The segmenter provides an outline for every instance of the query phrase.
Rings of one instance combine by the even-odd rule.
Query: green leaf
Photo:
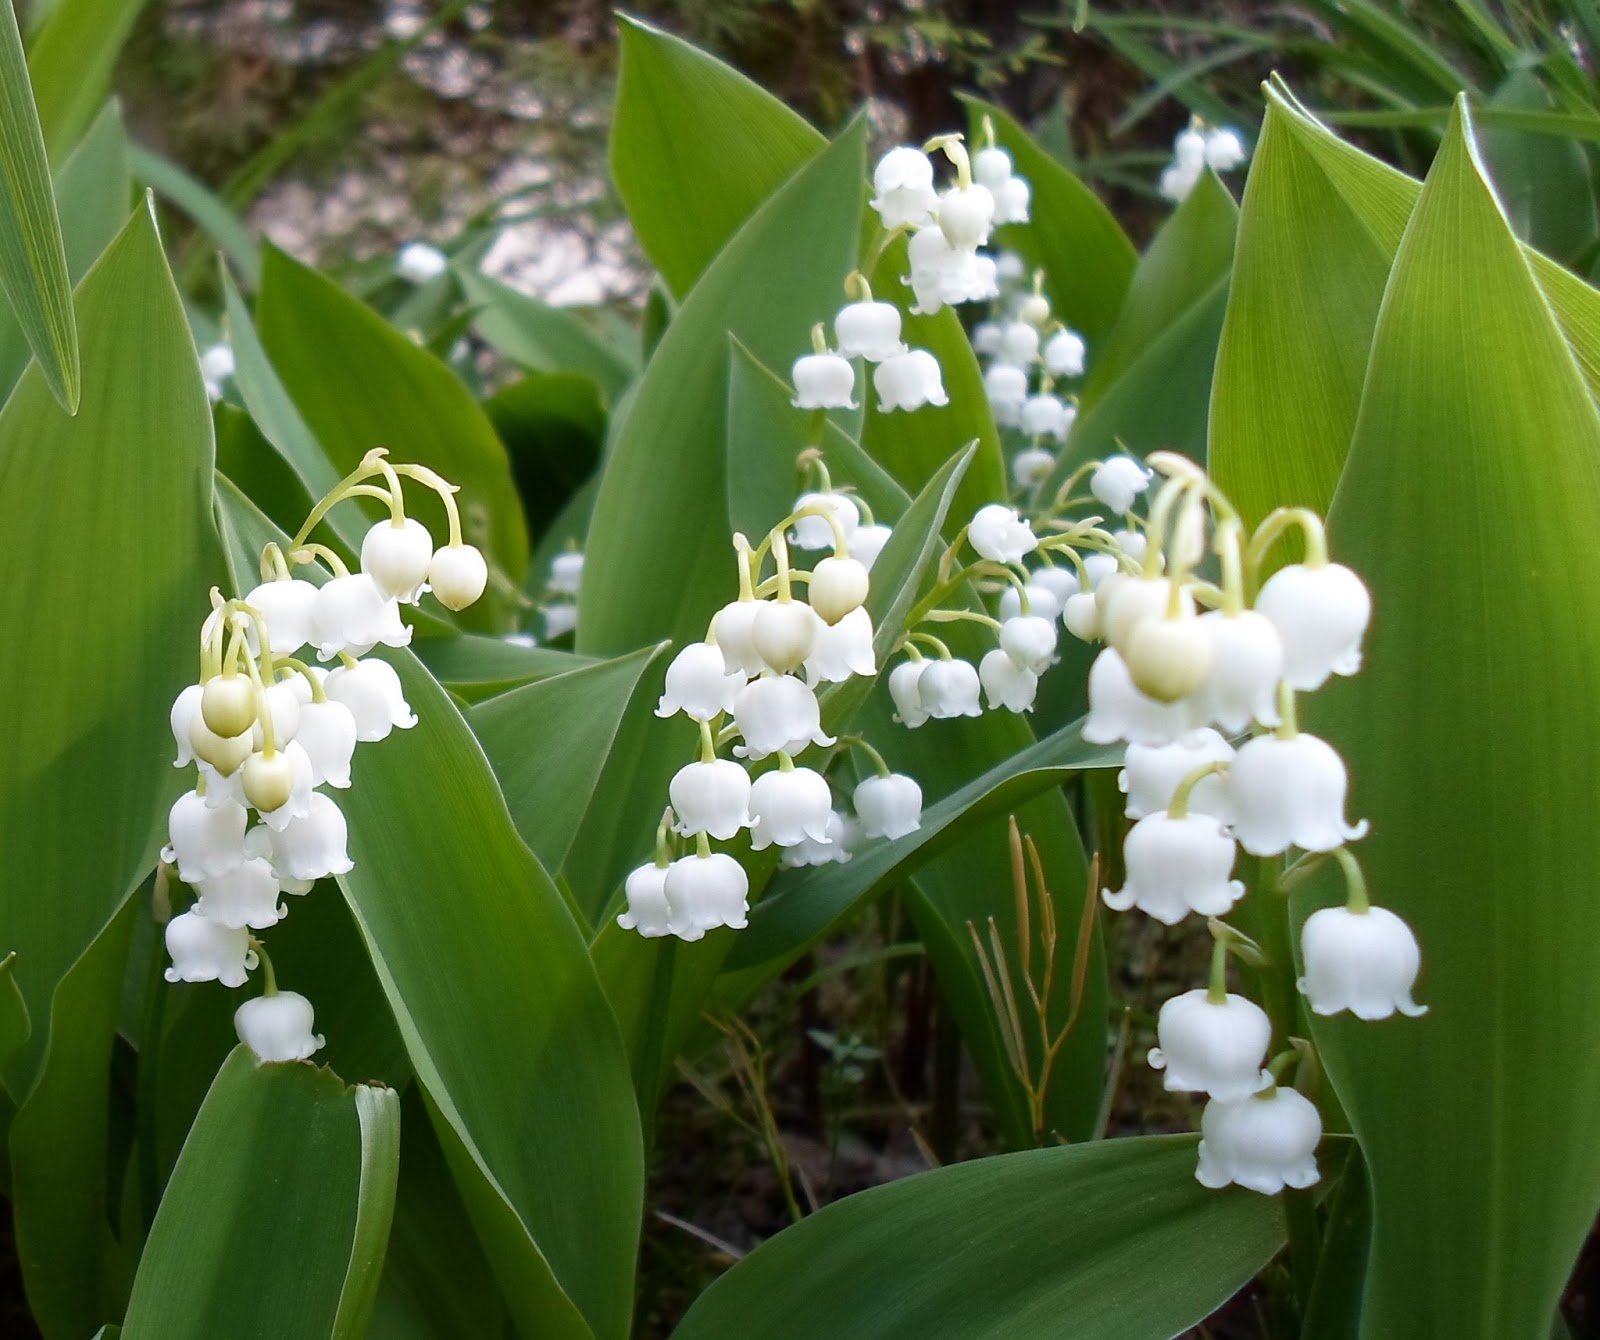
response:
[[[559,892],[519,838],[483,753],[448,696],[407,651],[391,657],[420,724],[362,752],[359,783],[339,797],[348,820],[353,870],[339,881],[376,966],[451,1167],[522,1329],[541,1334],[619,1336],[627,1331],[642,1185],[640,1135],[626,1059],[582,938]],[[223,493],[222,504],[252,550],[278,536],[237,494]]]
[[[674,318],[634,391],[614,417],[607,464],[601,479],[584,567],[578,646],[581,651],[614,655],[658,638],[697,639],[714,611],[732,595],[733,554],[728,533],[702,519],[729,513],[725,403],[731,332],[768,366],[786,366],[806,347],[810,325],[831,315],[856,254],[865,128],[860,120],[761,207],[717,259]],[[774,458],[771,469],[792,470],[792,462]]]
[[[109,1076],[130,934],[146,904],[142,898],[129,898],[61,979],[49,1003],[47,1036],[39,1078],[12,1121],[9,1143],[17,1252],[33,1317],[50,1340],[84,1335],[120,1314],[127,1287],[113,1239],[108,1205]]]
[[[1505,127],[1486,125],[1479,133],[1482,154],[1498,196],[1519,237],[1549,255],[1569,262],[1593,243],[1600,228],[1588,158],[1582,143]],[[1488,102],[1492,108],[1550,112],[1556,104],[1543,82],[1532,70],[1518,67],[1499,85]]]
[[[140,209],[80,286],[77,297],[85,388],[77,416],[68,417],[51,397],[36,367],[28,371],[0,414],[0,566],[20,576],[0,589],[0,679],[28,710],[0,716],[0,850],[26,854],[28,877],[0,884],[0,922],[18,955],[16,979],[36,1026],[6,1075],[13,1096],[25,1090],[46,1040],[49,995],[151,866],[164,834],[166,811],[184,783],[172,766],[169,705],[196,671],[197,637],[215,545],[211,515],[212,423],[186,321],[148,210]]]
[[[201,1335],[361,1337],[374,1303],[394,1206],[400,1138],[400,1105],[394,1090],[364,1085],[346,1086],[331,1070],[302,1063],[263,1064],[243,1045],[236,1047],[218,1072],[181,1152],[140,1260],[122,1333],[127,1339]]]
[[[272,247],[266,249],[257,319],[262,344],[294,402],[337,470],[349,472],[373,446],[387,445],[395,459],[424,463],[458,486],[466,541],[477,544],[513,584],[520,584],[529,553],[526,529],[504,447],[472,395],[448,368],[331,281]],[[438,537],[443,535],[443,514],[437,503],[417,490],[413,509]]]
[[[0,960],[0,1066],[4,1065],[26,1043],[31,1031],[31,1022],[27,1006],[15,981],[14,970],[16,956],[13,951]]]
[[[1600,1082],[1600,983],[1573,947],[1600,936],[1600,906],[1589,893],[1600,874],[1600,839],[1587,810],[1600,778],[1591,742],[1600,728],[1600,627],[1574,614],[1600,603],[1600,555],[1580,539],[1600,525],[1600,417],[1536,278],[1482,175],[1463,110],[1449,131],[1400,246],[1376,330],[1361,410],[1330,522],[1337,555],[1368,579],[1378,611],[1361,676],[1336,682],[1313,702],[1312,724],[1346,751],[1354,785],[1352,812],[1372,817],[1373,835],[1360,849],[1375,900],[1409,920],[1423,946],[1425,1018],[1367,1026],[1343,1017],[1312,1022],[1319,1049],[1366,1156],[1375,1218],[1361,1331],[1372,1336],[1431,1334],[1545,1335],[1600,1195],[1600,1138],[1592,1096]],[[1325,881],[1296,896],[1297,915],[1336,896]]]
[[[592,379],[600,389],[607,404],[613,403],[636,373],[638,368],[570,311],[544,303],[460,263],[453,272],[469,305],[476,309],[471,323],[482,339],[527,371],[577,373]]]
[[[597,663],[591,658],[546,646],[527,646],[484,635],[462,634],[450,636],[416,637],[411,648],[433,676],[461,698],[473,703],[521,685],[561,675]]]
[[[715,58],[639,20],[619,15],[621,69],[614,111],[610,153],[611,173],[644,251],[677,298],[682,299],[728,241],[778,187],[824,147],[825,139],[779,100]],[[845,197],[831,194],[826,203],[835,204]]]
[[[52,158],[60,159],[70,152],[93,121],[108,97],[116,62],[145,0],[53,0],[48,16],[29,43],[28,70],[35,91],[45,143]]]
[[[234,211],[208,187],[173,160],[142,145],[133,145],[128,149],[130,165],[137,179],[182,212],[201,229],[239,271],[252,289],[259,285],[261,264],[259,247],[252,231]]]
[[[734,1266],[701,1296],[674,1335],[682,1340],[750,1333],[772,1340],[822,1335],[901,1337],[936,1335],[946,1340],[1033,1335],[1162,1336],[1187,1332],[1249,1281],[1282,1246],[1285,1234],[1281,1204],[1273,1198],[1206,1190],[1193,1180],[1196,1140],[1187,1136],[1153,1136],[1024,1152],[946,1167],[847,1197],[777,1235]]]
[[[14,9],[8,4],[0,18],[0,286],[58,402],[71,413],[77,408],[80,391],[79,351],[65,250],[42,136]]]
[[[1076,176],[1041,149],[1012,117],[995,105],[969,96],[966,101],[973,142],[979,144],[983,117],[992,119],[997,144],[1011,153],[1016,171],[1031,187],[1030,224],[1002,226],[996,234],[998,244],[1019,252],[1031,266],[1045,269],[1046,289],[1056,314],[1089,342],[1091,364],[1116,320],[1135,269],[1137,255],[1131,242],[1106,207]]]
[[[514,689],[473,708],[468,719],[494,769],[519,832],[548,871],[562,871],[576,846],[605,849],[611,845],[589,830],[594,823],[616,826],[618,797],[601,785],[643,677],[663,651],[658,647],[582,667]],[[592,920],[615,886],[605,881],[597,887],[578,890],[580,905]],[[639,702],[643,715],[650,717],[649,704]]]

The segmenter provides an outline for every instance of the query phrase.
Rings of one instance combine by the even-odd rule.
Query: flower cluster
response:
[[[1158,187],[1161,196],[1180,203],[1189,196],[1207,168],[1220,173],[1236,169],[1248,159],[1248,152],[1238,134],[1229,128],[1208,128],[1197,117],[1175,139],[1173,161],[1163,169]]]
[[[1002,258],[1002,287],[1002,296],[995,315],[972,328],[972,345],[984,364],[984,389],[997,427],[1019,434],[1027,443],[1012,455],[1010,465],[1014,487],[1022,494],[1033,489],[1052,472],[1057,450],[1066,440],[1078,415],[1076,399],[1057,395],[1058,383],[1083,376],[1087,349],[1083,338],[1054,317],[1048,298],[1043,294],[1043,272],[1035,271],[1031,291],[1006,283],[1007,276],[1023,274],[1021,260],[1007,253]]]
[[[179,767],[196,766],[196,784],[173,804],[163,861],[197,894],[195,903],[166,924],[167,980],[242,986],[258,963],[265,970],[265,995],[241,1005],[234,1018],[239,1037],[264,1060],[302,1060],[320,1047],[310,1003],[298,993],[279,991],[256,931],[268,929],[287,914],[281,895],[304,896],[319,879],[351,870],[343,811],[328,791],[349,788],[354,747],[416,724],[395,669],[369,653],[375,646],[405,647],[412,637],[398,610],[430,589],[450,609],[464,608],[484,592],[488,571],[481,553],[462,542],[451,486],[423,466],[390,464],[378,449],[315,507],[287,553],[270,543],[261,557],[262,582],[242,598],[226,599],[213,589],[213,607],[200,632],[200,679],[180,692],[169,713]],[[369,529],[362,545],[360,571],[351,574],[335,552],[305,539],[333,504],[352,496],[379,497],[392,514]],[[421,481],[446,501],[451,542],[436,549],[426,527],[404,514],[401,475]],[[321,557],[335,574],[321,585],[291,576],[291,566],[311,567]],[[303,657],[307,646],[335,667],[327,670]]]
[[[1410,994],[1421,963],[1416,940],[1403,920],[1370,904],[1358,862],[1349,848],[1367,829],[1346,819],[1346,766],[1330,744],[1297,728],[1296,695],[1358,671],[1372,602],[1364,585],[1350,569],[1329,561],[1321,519],[1303,509],[1280,509],[1248,536],[1234,508],[1206,475],[1182,456],[1156,452],[1145,466],[1125,456],[1089,466],[1093,500],[1128,517],[1129,529],[1113,536],[1092,527],[1078,537],[1113,542],[1098,573],[1085,563],[1065,617],[1075,634],[1105,644],[1090,669],[1086,741],[1127,745],[1120,783],[1133,825],[1124,841],[1124,886],[1103,896],[1113,910],[1136,908],[1170,926],[1194,913],[1211,919],[1217,941],[1210,986],[1180,995],[1162,1006],[1151,1064],[1164,1072],[1166,1088],[1209,1094],[1197,1177],[1208,1186],[1236,1183],[1267,1193],[1316,1180],[1314,1153],[1321,1129],[1314,1104],[1276,1081],[1307,1044],[1298,1043],[1266,1065],[1273,1025],[1259,1005],[1226,990],[1226,963],[1230,952],[1260,962],[1259,949],[1221,921],[1247,892],[1233,873],[1238,851],[1274,861],[1300,852],[1296,863],[1270,877],[1280,888],[1330,858],[1346,873],[1347,905],[1315,912],[1302,929],[1300,989],[1316,1014],[1352,1013],[1364,1020],[1421,1012]],[[1268,552],[1291,529],[1303,534],[1306,558],[1260,579]],[[1131,511],[1156,474],[1163,477],[1142,523]],[[1209,554],[1217,559],[1219,582],[1205,581],[1198,570]]]
[[[670,805],[658,830],[655,861],[637,867],[626,880],[627,907],[617,924],[647,937],[673,935],[692,942],[715,928],[746,926],[749,888],[747,873],[736,857],[710,848],[747,832],[751,850],[778,848],[785,866],[815,865],[847,860],[859,839],[901,837],[920,826],[921,790],[912,778],[891,772],[881,755],[862,739],[846,740],[871,758],[877,772],[853,788],[854,817],[837,809],[825,767],[796,766],[795,757],[811,747],[842,743],[822,729],[818,687],[877,673],[873,620],[865,607],[872,566],[891,532],[871,519],[860,499],[834,490],[815,452],[805,458],[818,469],[820,488],[799,498],[792,512],[752,550],[742,535],[734,535],[739,595],[713,616],[704,640],[684,646],[668,667],[657,716],[683,714],[700,726],[699,756],[676,773],[669,786]],[[808,571],[792,565],[790,548],[825,554]],[[674,858],[674,837],[693,840],[693,850]],[[753,775],[751,766],[770,759],[777,765]],[[776,571],[762,577],[769,554]],[[733,759],[718,756],[730,744]]]

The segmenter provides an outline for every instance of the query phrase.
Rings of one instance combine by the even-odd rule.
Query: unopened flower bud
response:
[[[1071,594],[1063,604],[1062,617],[1064,625],[1075,637],[1087,642],[1098,641],[1102,632],[1099,608],[1094,591],[1084,591]]]
[[[1043,327],[1050,319],[1051,311],[1049,301],[1042,294],[1034,293],[1024,298],[1017,310],[1018,319],[1036,327]]]
[[[201,714],[209,731],[225,740],[247,733],[256,721],[256,699],[254,682],[246,676],[236,673],[222,673],[211,677],[204,683],[201,701]]]
[[[403,518],[398,525],[392,520],[380,521],[368,530],[361,546],[361,567],[385,596],[407,603],[415,604],[427,580],[434,551],[432,537],[425,526],[413,518]]]
[[[813,569],[807,590],[810,607],[829,625],[835,624],[847,614],[861,606],[867,598],[870,582],[867,567],[855,558],[828,557],[821,560]]]
[[[483,595],[488,581],[488,567],[483,554],[474,546],[468,544],[444,545],[436,550],[428,567],[427,578],[435,597],[450,610],[460,610],[468,607]]]
[[[206,725],[203,713],[196,713],[190,722],[189,739],[193,755],[216,770],[221,776],[232,776],[253,750],[253,734],[250,727],[237,736],[223,737],[216,734]]]
[[[1125,651],[1125,661],[1134,684],[1139,690],[1158,702],[1171,703],[1184,699],[1201,686],[1212,666],[1213,654],[1211,640],[1199,620],[1192,616],[1145,618],[1134,626]]]
[[[808,605],[799,601],[782,599],[763,603],[756,615],[752,629],[755,648],[765,665],[783,675],[800,667],[810,653],[816,639],[818,616]]]
[[[264,815],[277,810],[288,803],[294,787],[294,776],[292,764],[284,752],[276,751],[270,755],[263,753],[252,753],[242,765],[242,778],[244,794],[249,803]]]

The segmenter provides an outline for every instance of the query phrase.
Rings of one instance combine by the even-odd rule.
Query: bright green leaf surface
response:
[[[57,400],[70,411],[76,407],[79,395],[79,355],[69,274],[45,148],[14,9],[8,4],[0,15],[0,287]]]
[[[1591,1041],[1600,1025],[1600,987],[1581,946],[1600,938],[1600,840],[1587,812],[1600,781],[1593,741],[1600,733],[1600,625],[1581,613],[1600,606],[1600,556],[1581,540],[1600,525],[1600,417],[1523,254],[1478,170],[1467,131],[1456,122],[1434,166],[1400,248],[1377,327],[1359,419],[1331,519],[1336,554],[1368,579],[1377,612],[1362,676],[1338,682],[1314,702],[1312,722],[1346,751],[1354,783],[1353,812],[1372,817],[1374,834],[1361,848],[1375,899],[1409,919],[1423,945],[1425,1018],[1374,1025],[1317,1019],[1313,1033],[1368,1160],[1375,1220],[1362,1334],[1544,1335],[1600,1195],[1600,1056]],[[1335,897],[1325,882],[1296,899],[1299,913]]]
[[[415,639],[412,649],[434,677],[462,697],[474,702],[526,683],[561,675],[595,663],[593,659],[550,647],[521,645],[485,635],[463,634]]]
[[[28,709],[0,715],[0,850],[25,854],[27,877],[0,884],[0,920],[18,957],[16,977],[35,1023],[34,1035],[8,1073],[13,1095],[25,1088],[47,1036],[47,1004],[58,980],[97,935],[156,857],[170,803],[185,784],[173,766],[168,706],[196,671],[196,641],[214,543],[211,519],[212,423],[186,321],[148,212],[140,208],[77,293],[85,380],[79,413],[70,419],[54,402],[36,369],[29,370],[0,415],[0,565],[39,579],[10,581],[0,593],[0,681]],[[93,824],[94,842],[84,842],[84,824]]]
[[[59,160],[73,149],[107,100],[116,62],[145,0],[52,0],[48,17],[29,42],[28,70],[33,82],[44,139],[51,157]]]
[[[143,1251],[123,1329],[124,1337],[169,1340],[173,1337],[225,1336],[269,1340],[292,1336],[360,1337],[372,1308],[394,1205],[400,1130],[399,1099],[391,1089],[347,1086],[331,1070],[302,1063],[262,1064],[241,1044],[225,1060],[185,1142]]]
[[[843,1339],[938,1336],[943,1340],[1032,1336],[1175,1336],[1204,1319],[1266,1264],[1285,1240],[1280,1202],[1241,1191],[1209,1192],[1194,1181],[1195,1139],[1161,1135],[1025,1152],[954,1165],[852,1196],[822,1210],[768,1241],[711,1285],[675,1333],[675,1340],[709,1340],[735,1334],[759,1334],[769,1340],[826,1335]]]
[[[130,166],[139,180],[196,223],[245,278],[247,284],[253,289],[260,283],[260,250],[254,233],[224,201],[175,161],[142,145],[129,147]]]
[[[620,17],[621,72],[614,111],[610,155],[612,175],[643,249],[677,298],[682,299],[725,244],[776,188],[823,148],[825,139],[779,100],[716,59],[677,38],[636,20]],[[844,197],[830,192],[825,203],[834,204]]]

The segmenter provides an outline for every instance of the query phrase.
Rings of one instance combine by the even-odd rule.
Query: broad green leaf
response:
[[[525,370],[549,373],[576,373],[591,378],[600,389],[607,404],[612,404],[638,368],[570,311],[541,302],[467,266],[457,264],[454,273],[468,304],[475,309],[472,326],[483,339]]]
[[[50,1020],[39,1077],[11,1123],[9,1146],[17,1253],[33,1317],[49,1340],[83,1335],[120,1315],[128,1286],[114,1244],[107,1200],[110,1111],[107,1095],[129,939],[136,917],[148,912],[143,898],[129,898],[65,974],[52,995],[48,1017],[41,1008],[34,1017]]]
[[[621,69],[614,111],[610,153],[611,173],[644,251],[676,297],[682,299],[729,240],[779,186],[824,147],[825,139],[779,100],[715,58],[644,22],[619,15]],[[835,204],[848,197],[831,193],[826,203]]]
[[[483,404],[510,457],[514,476],[526,510],[529,529],[539,539],[524,588],[538,595],[548,575],[548,562],[540,562],[547,532],[557,522],[566,506],[593,477],[607,430],[608,414],[597,385],[590,377],[571,373],[532,373],[501,389]]]
[[[348,471],[374,446],[387,446],[395,459],[425,463],[457,485],[466,541],[478,545],[513,584],[520,584],[527,561],[527,533],[506,453],[486,416],[466,388],[446,366],[331,281],[272,247],[266,248],[257,320],[262,344],[294,402],[337,470]],[[443,539],[443,512],[424,490],[417,490],[414,511]]]
[[[1149,1136],[1010,1154],[946,1167],[857,1194],[825,1208],[771,1239],[728,1271],[701,1296],[674,1335],[679,1340],[757,1333],[769,1340],[818,1336],[938,1337],[1097,1336],[1168,1336],[1188,1332],[1250,1280],[1283,1245],[1285,1232],[1280,1201],[1238,1191],[1208,1192],[1193,1178],[1196,1140],[1187,1136]]]
[[[93,121],[110,92],[114,67],[145,0],[53,0],[47,19],[29,41],[28,71],[33,84],[45,143],[52,158],[60,159],[70,152]]]
[[[1575,945],[1600,936],[1600,907],[1590,893],[1600,872],[1600,841],[1587,812],[1600,776],[1591,742],[1600,730],[1600,627],[1575,613],[1600,604],[1600,556],[1580,540],[1600,523],[1600,416],[1528,262],[1482,175],[1464,114],[1457,114],[1401,243],[1379,318],[1359,418],[1330,521],[1337,555],[1369,580],[1377,612],[1361,676],[1337,682],[1310,704],[1312,724],[1347,753],[1354,786],[1351,812],[1372,817],[1373,835],[1360,848],[1375,901],[1405,916],[1423,945],[1425,1018],[1368,1025],[1342,1018],[1312,1020],[1314,1037],[1367,1159],[1374,1217],[1362,1334],[1545,1335],[1600,1196],[1600,1054],[1590,1042],[1600,1024],[1600,987]],[[1337,879],[1318,881],[1294,900],[1297,916],[1337,898]]]
[[[581,651],[614,655],[660,637],[699,638],[711,614],[735,593],[731,539],[713,519],[728,514],[725,402],[731,332],[768,366],[785,366],[807,349],[810,326],[836,310],[843,279],[856,261],[865,125],[859,121],[761,207],[718,257],[673,320],[632,394],[614,417],[607,464],[601,479],[585,561],[578,644]],[[791,460],[773,466],[790,470]]]
[[[581,936],[559,892],[518,836],[487,761],[450,698],[409,652],[391,657],[419,725],[364,749],[358,763],[360,782],[339,796],[348,820],[353,870],[339,880],[379,975],[465,1201],[522,1329],[542,1334],[621,1336],[627,1329],[642,1184],[640,1131],[624,1054]],[[234,493],[221,500],[252,549],[275,535]]]
[[[142,145],[134,145],[129,148],[130,167],[138,179],[194,222],[239,271],[251,289],[259,285],[261,264],[259,247],[255,235],[237,214],[207,186],[170,158]]]
[[[1016,171],[1031,187],[1030,224],[1004,226],[996,232],[997,243],[1022,254],[1029,264],[1046,271],[1046,291],[1059,318],[1086,337],[1092,365],[1118,316],[1135,269],[1137,255],[1131,242],[1106,207],[1079,179],[1039,147],[1012,117],[995,105],[973,98],[966,98],[973,143],[979,143],[983,118],[992,120],[997,144],[1011,154]]]
[[[486,635],[462,634],[450,636],[416,637],[411,648],[433,676],[460,697],[473,703],[527,683],[562,675],[595,663],[594,659],[546,646],[525,645]]]
[[[394,1206],[400,1142],[400,1103],[393,1089],[346,1085],[330,1070],[304,1063],[262,1064],[241,1044],[223,1062],[181,1152],[142,1254],[122,1332],[127,1338],[220,1335],[268,1338],[298,1336],[361,1337],[375,1298]]]
[[[1485,124],[1479,131],[1481,150],[1497,194],[1519,238],[1558,260],[1570,261],[1593,243],[1600,226],[1585,147],[1573,140]],[[1549,111],[1555,104],[1543,81],[1530,69],[1516,68],[1493,93],[1488,104],[1491,108]]]
[[[469,713],[469,721],[493,767],[519,832],[547,870],[562,871],[581,836],[583,847],[606,849],[598,834],[585,831],[592,822],[614,827],[620,817],[613,813],[618,798],[601,785],[642,680],[663,649],[650,647],[630,655],[589,665],[519,687],[480,704]],[[578,892],[578,902],[592,920],[615,886],[608,882]],[[644,716],[650,717],[649,704],[639,704]]]
[[[57,400],[70,412],[76,409],[80,391],[79,350],[66,257],[41,129],[14,9],[8,4],[0,16],[0,290],[5,297]]]
[[[14,978],[15,952],[0,959],[0,1066],[4,1065],[26,1042],[31,1031],[31,1022],[28,1009]]]
[[[36,367],[27,372],[0,415],[0,565],[21,576],[0,590],[0,679],[28,710],[0,716],[0,748],[8,762],[0,778],[0,850],[26,854],[27,877],[0,885],[0,922],[18,955],[16,978],[36,1027],[6,1075],[13,1096],[24,1093],[48,1034],[48,1003],[59,979],[87,948],[152,864],[164,833],[167,808],[185,784],[173,767],[168,713],[172,700],[196,672],[198,632],[215,542],[211,518],[212,422],[185,318],[148,211],[141,208],[77,290],[85,389],[76,417],[68,417],[52,399]]]

